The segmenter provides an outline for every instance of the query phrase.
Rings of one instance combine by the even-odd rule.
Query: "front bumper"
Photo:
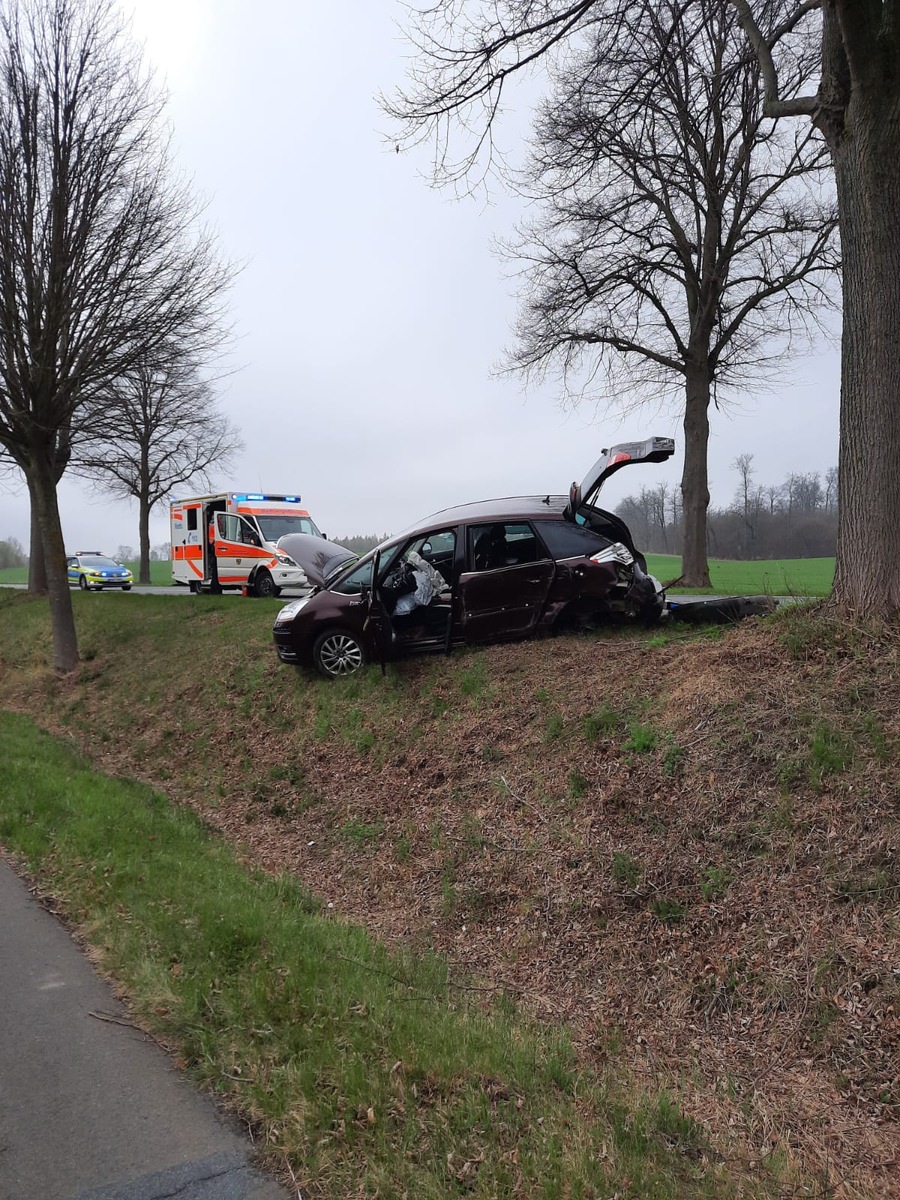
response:
[[[129,587],[133,585],[133,577],[124,577],[112,578],[108,577],[94,578],[90,576],[85,576],[87,586],[94,589],[116,588]]]
[[[292,664],[300,663],[303,659],[296,649],[294,641],[291,635],[291,625],[280,626],[275,625],[273,629],[273,638],[277,655],[282,662]]]
[[[269,569],[277,586],[282,589],[295,590],[305,589],[309,586],[308,579],[304,570],[298,567],[287,567],[278,565]]]

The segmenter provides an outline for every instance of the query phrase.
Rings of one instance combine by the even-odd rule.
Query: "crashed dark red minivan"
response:
[[[328,678],[350,675],[368,661],[385,661],[411,652],[447,651],[455,645],[519,638],[562,628],[589,628],[618,614],[655,622],[664,610],[664,596],[622,519],[594,505],[601,486],[616,470],[633,463],[666,461],[675,451],[672,438],[653,438],[606,449],[580,485],[573,484],[568,496],[549,495],[488,500],[440,511],[360,557],[334,543],[303,534],[287,535],[277,544],[306,570],[315,588],[309,597],[293,600],[278,612],[273,631],[276,650],[282,662],[313,665]]]

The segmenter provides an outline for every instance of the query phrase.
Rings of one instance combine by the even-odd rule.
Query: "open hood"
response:
[[[344,547],[315,535],[296,533],[283,535],[279,540],[276,546],[303,568],[312,584],[325,588],[328,583],[342,569],[357,559],[358,555]]]
[[[604,450],[580,485],[573,483],[569,493],[569,500],[564,516],[573,521],[581,505],[593,501],[605,481],[622,467],[633,463],[662,462],[671,457],[675,449],[674,439],[655,437],[641,442],[622,443]]]

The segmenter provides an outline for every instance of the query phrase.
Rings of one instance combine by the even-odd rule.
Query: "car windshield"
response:
[[[108,557],[95,555],[86,555],[80,557],[80,564],[84,566],[104,569],[113,568],[118,568],[119,564]]]
[[[277,543],[280,538],[287,535],[298,533],[321,537],[321,533],[310,517],[292,514],[280,515],[254,515],[264,537],[268,541]]]

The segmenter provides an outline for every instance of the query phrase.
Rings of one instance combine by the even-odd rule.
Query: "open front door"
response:
[[[371,578],[371,586],[361,594],[360,601],[366,605],[366,615],[363,629],[368,645],[384,672],[386,662],[393,658],[393,630],[390,618],[378,593],[378,585],[382,568],[382,554],[376,553],[374,560]]]

